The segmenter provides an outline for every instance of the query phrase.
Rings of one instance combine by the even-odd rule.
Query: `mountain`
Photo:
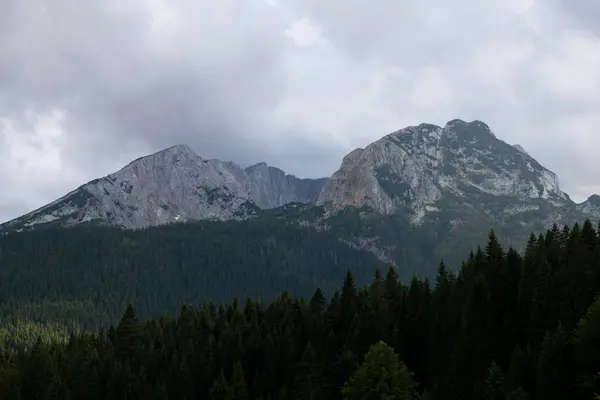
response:
[[[513,147],[525,154],[529,155],[522,146],[518,144],[514,144]]]
[[[600,195],[591,195],[586,201],[582,203],[577,205],[577,209],[582,213],[593,218],[600,219]]]
[[[115,321],[116,311],[131,303],[146,316],[156,313],[173,313],[184,303],[276,296],[282,290],[308,297],[318,286],[329,296],[350,269],[359,287],[368,282],[375,267],[394,266],[396,275],[405,283],[415,276],[434,278],[442,258],[449,271],[457,271],[471,250],[484,244],[491,228],[502,244],[521,249],[531,235],[589,219],[600,220],[600,196],[595,195],[578,205],[561,189],[556,175],[522,150],[499,140],[483,122],[454,120],[441,127],[426,123],[396,131],[365,147],[350,152],[330,179],[298,179],[262,162],[244,169],[231,162],[203,159],[186,146],[176,146],[136,160],[117,172],[84,185],[51,204],[1,226],[5,233],[0,236],[0,315],[11,317],[27,315],[27,319],[73,321],[86,326]],[[590,232],[590,223],[580,229]]]
[[[270,166],[262,162],[244,169],[246,176],[246,187],[256,205],[262,209],[269,209],[283,206],[289,203],[310,203],[315,201],[327,181],[327,178],[315,179],[300,179],[292,175],[287,175],[283,170]]]
[[[317,201],[317,205],[329,205],[334,211],[350,206],[367,206],[382,214],[409,212],[414,223],[421,223],[428,214],[437,213],[445,208],[444,201],[449,200],[460,203],[462,207],[471,208],[483,205],[486,210],[498,216],[525,212],[539,207],[530,203],[536,200],[542,200],[561,208],[572,201],[560,188],[556,175],[542,166],[528,154],[496,138],[487,125],[479,121],[469,123],[459,120],[449,121],[444,128],[428,124],[405,128],[390,134],[362,149],[356,149],[344,158],[341,167],[330,179]],[[500,208],[489,209],[498,202],[504,202]]]
[[[403,277],[417,273],[427,275],[434,273],[441,258],[455,268],[469,250],[482,244],[486,232],[493,228],[504,245],[522,246],[531,232],[542,232],[556,224],[560,226],[590,219],[600,219],[600,196],[593,196],[578,205],[561,189],[556,175],[538,162],[518,145],[510,145],[501,140],[481,121],[468,122],[456,119],[448,122],[443,127],[425,123],[395,131],[363,148],[355,149],[343,158],[340,168],[328,179],[299,179],[262,162],[244,169],[231,162],[203,159],[186,146],[176,146],[134,161],[116,173],[89,183],[46,206],[0,226],[0,231],[8,232],[36,228],[87,224],[129,228],[144,228],[174,222],[211,219],[219,221],[277,217],[299,228],[312,228],[335,235],[346,246],[371,252],[383,263],[395,265]],[[292,247],[297,244],[280,242],[281,246]]]
[[[239,219],[256,214],[258,210],[278,207],[290,202],[308,203],[316,199],[327,179],[299,179],[280,170],[262,163],[243,169],[234,163],[214,159],[208,160],[201,158],[186,145],[178,145],[136,160],[115,173],[88,183],[47,205],[0,226],[0,230],[20,230],[43,226],[70,226],[87,223],[127,228],[142,228],[176,222],[205,219]]]
[[[356,247],[370,249],[382,260],[403,266],[413,272],[429,275],[435,272],[436,262],[443,259],[455,267],[469,250],[482,244],[485,233],[493,228],[503,243],[520,248],[532,232],[542,232],[556,224],[560,226],[590,219],[600,220],[600,196],[594,196],[578,205],[561,189],[556,175],[538,162],[519,146],[512,146],[497,138],[487,125],[480,121],[452,120],[443,127],[429,124],[407,127],[387,135],[364,148],[355,149],[344,158],[338,171],[332,175],[315,204],[326,209],[324,216],[317,219],[327,230],[334,226],[335,215],[342,213],[347,218],[337,224],[343,240]]]

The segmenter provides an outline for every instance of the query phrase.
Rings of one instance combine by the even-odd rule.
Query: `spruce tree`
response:
[[[577,376],[577,383],[582,392],[592,393],[593,392],[600,393],[600,380],[598,379],[597,370],[600,363],[600,297],[599,295],[590,307],[586,315],[582,317],[574,333],[574,338],[573,342]]]
[[[371,347],[360,367],[344,386],[342,392],[346,400],[411,400],[418,399],[417,385],[413,378],[413,374],[407,368],[398,358],[391,347],[381,341]]]
[[[311,343],[309,342],[304,350],[300,361],[295,365],[294,370],[293,395],[293,399],[298,400],[314,400],[318,398],[318,393],[320,389],[321,377],[319,365],[315,351]]]

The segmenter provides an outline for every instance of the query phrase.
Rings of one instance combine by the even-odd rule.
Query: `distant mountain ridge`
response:
[[[447,229],[455,230],[478,219],[492,225],[517,226],[521,229],[543,229],[555,222],[566,223],[587,218],[600,219],[600,196],[592,196],[581,204],[574,203],[560,187],[557,176],[539,163],[518,145],[512,146],[498,139],[486,124],[480,121],[465,122],[457,119],[448,122],[444,127],[428,124],[407,127],[389,134],[363,148],[356,149],[344,157],[339,170],[329,178],[313,179],[300,179],[266,163],[260,163],[244,168],[232,162],[202,158],[186,145],[178,145],[135,160],[117,172],[90,182],[47,205],[0,226],[0,230],[5,232],[31,229],[43,226],[71,226],[81,224],[97,224],[132,229],[193,220],[213,219],[218,220],[245,219],[288,204],[313,204],[327,211],[319,223],[348,207],[367,210],[378,215],[402,215],[414,226],[445,222]],[[310,225],[316,221],[302,221]]]
[[[315,201],[327,179],[299,179],[265,163],[260,163],[244,169],[232,162],[201,158],[187,145],[178,145],[135,160],[120,170],[103,178],[93,180],[53,202],[47,205],[0,226],[4,230],[21,230],[43,225],[62,226],[66,227],[86,223],[113,226],[129,229],[150,227],[168,223],[207,219],[223,220],[244,218],[256,214],[258,210],[278,207],[291,202],[307,203]]]

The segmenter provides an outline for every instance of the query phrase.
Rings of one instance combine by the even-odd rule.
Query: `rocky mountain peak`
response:
[[[133,161],[118,171],[102,178],[95,179],[63,197],[39,209],[0,226],[0,231],[28,229],[41,225],[53,224],[68,226],[84,223],[94,223],[129,228],[140,228],[174,222],[202,219],[230,219],[243,218],[256,214],[260,208],[266,209],[281,206],[290,202],[307,203],[315,200],[327,179],[299,179],[265,163],[259,163],[244,170],[236,164],[215,159],[204,159],[198,155],[187,145],[176,145]]]
[[[519,151],[525,154],[529,155],[529,153],[527,153],[527,152],[522,146],[518,144],[514,144],[513,147]]]
[[[139,228],[173,222],[200,219],[240,219],[255,215],[261,210],[279,207],[292,203],[315,203],[334,212],[347,207],[369,208],[380,214],[395,214],[409,217],[414,224],[422,224],[429,218],[444,220],[454,224],[471,211],[480,216],[511,220],[527,213],[543,218],[553,218],[572,211],[579,215],[600,216],[600,196],[594,196],[578,206],[561,190],[556,175],[544,167],[517,145],[512,146],[498,139],[487,124],[478,120],[467,122],[456,118],[442,126],[425,123],[400,129],[387,135],[363,148],[356,148],[343,158],[340,168],[328,179],[302,179],[262,162],[243,168],[232,162],[202,158],[186,145],[176,145],[133,161],[117,172],[89,182],[63,197],[39,209],[0,226],[0,231],[27,229],[41,225],[55,224],[69,226],[84,223],[95,223],[126,228]]]
[[[577,210],[586,215],[595,219],[600,219],[600,195],[594,194],[589,197],[586,201],[577,205]]]
[[[261,162],[257,163],[245,168],[246,171],[254,171],[259,170],[263,171],[268,170],[270,166],[265,162]],[[275,167],[270,167],[273,168]]]
[[[593,193],[586,201],[586,203],[595,204],[593,205],[600,206],[600,195],[594,194]]]
[[[422,124],[398,130],[369,145],[363,150],[357,149],[346,156],[340,168],[326,185],[317,202],[321,205],[328,205],[335,210],[348,206],[366,206],[384,214],[409,211],[417,223],[428,213],[438,210],[438,203],[449,196],[469,204],[479,204],[486,198],[502,198],[514,201],[528,201],[540,199],[557,202],[571,201],[560,188],[555,174],[543,167],[533,158],[498,139],[486,124],[480,121],[465,122],[457,119],[448,122],[443,128],[432,124]]]
[[[460,134],[469,135],[481,135],[490,134],[495,137],[495,135],[487,124],[480,120],[476,120],[469,122],[459,119],[454,119],[446,123],[444,130],[448,132],[454,131]]]
[[[177,144],[157,152],[157,153],[154,154],[165,154],[186,155],[197,156],[197,154],[190,146],[183,144]]]
[[[172,163],[177,163],[183,160],[188,160],[190,159],[197,160],[202,158],[189,146],[182,144],[175,145],[148,155],[137,158],[128,164],[125,168],[140,162],[145,163],[151,162],[156,163],[163,163],[167,164]]]

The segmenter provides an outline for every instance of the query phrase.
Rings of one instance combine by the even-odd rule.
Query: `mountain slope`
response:
[[[329,179],[298,179],[262,162],[244,169],[233,163],[202,159],[186,146],[176,146],[135,161],[116,173],[89,183],[49,205],[1,226],[5,232],[43,226],[71,226],[81,224],[95,224],[129,228],[139,228],[179,221],[206,219],[224,220],[268,217],[274,215],[290,224],[330,232],[347,246],[370,251],[383,263],[396,265],[404,277],[417,273],[432,275],[441,257],[453,268],[471,248],[481,245],[491,227],[505,244],[520,246],[531,232],[541,232],[555,224],[561,225],[600,219],[600,196],[593,196],[581,204],[575,204],[561,188],[555,174],[540,164],[518,145],[512,146],[498,139],[482,121],[452,120],[443,127],[430,124],[408,127],[389,134],[362,149],[356,149],[344,157],[340,169]]]
[[[392,133],[362,149],[355,149],[343,159],[340,169],[331,177],[315,203],[325,209],[324,216],[314,219],[326,229],[339,229],[344,240],[358,247],[371,249],[382,261],[391,260],[397,265],[428,276],[435,272],[436,262],[443,258],[455,269],[462,255],[482,243],[488,231],[493,228],[504,243],[518,247],[526,243],[529,233],[545,231],[555,223],[560,226],[590,219],[600,219],[600,197],[592,197],[582,204],[575,204],[560,187],[556,175],[540,164],[519,146],[512,146],[498,139],[484,122],[452,120],[443,127],[427,124],[409,127]]]
[[[142,230],[127,230],[105,227],[76,226],[68,229],[61,228],[29,231],[0,236],[0,313],[3,323],[19,316],[38,321],[66,321],[92,328],[116,322],[122,309],[133,303],[142,317],[177,313],[183,304],[222,303],[236,297],[242,302],[248,298],[269,301],[285,290],[297,295],[310,296],[318,286],[330,296],[348,270],[352,270],[359,286],[369,281],[378,262],[370,252],[352,248],[340,241],[335,233],[290,225],[280,218],[264,216],[240,221],[202,221],[153,227]]]
[[[127,228],[142,228],[176,222],[204,219],[238,219],[257,214],[258,209],[278,207],[288,202],[309,202],[315,200],[326,180],[298,179],[263,163],[244,169],[233,163],[214,159],[208,160],[202,159],[187,146],[178,145],[136,160],[120,170],[103,178],[93,180],[50,204],[0,226],[0,230],[18,230],[41,226],[70,226],[89,223]]]
[[[577,210],[586,215],[593,218],[600,219],[600,195],[591,195],[587,200],[582,203],[577,205]]]
[[[571,203],[570,199],[560,188],[556,175],[542,166],[528,154],[496,138],[487,125],[479,121],[469,123],[459,120],[449,121],[444,128],[428,124],[405,128],[390,134],[362,149],[356,149],[344,158],[341,167],[327,183],[317,201],[317,205],[327,205],[335,211],[348,206],[367,206],[382,214],[392,214],[396,212],[409,212],[415,222],[421,222],[426,214],[439,210],[439,202],[446,198],[453,197],[465,207],[474,206],[491,197],[512,199],[506,206],[514,206],[514,202],[526,202],[536,199],[543,199],[559,206]],[[526,209],[512,207],[505,212],[520,212]]]

